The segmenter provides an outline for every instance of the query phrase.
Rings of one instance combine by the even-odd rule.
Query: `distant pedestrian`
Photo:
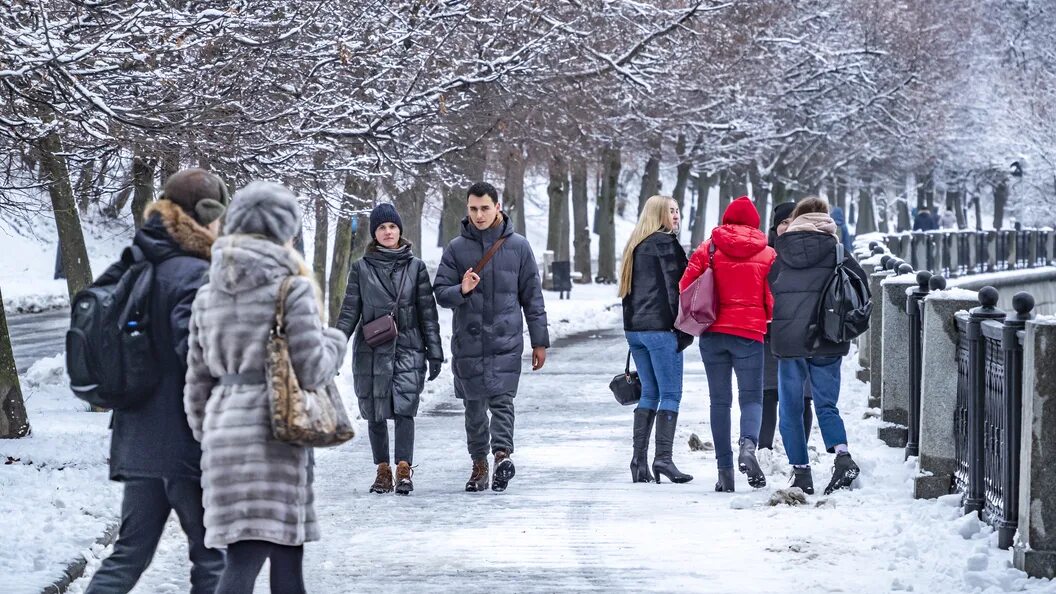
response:
[[[849,342],[833,343],[823,339],[811,340],[811,327],[816,321],[816,314],[824,289],[835,268],[838,241],[836,224],[828,214],[829,204],[818,197],[808,197],[797,204],[786,232],[778,237],[775,244],[778,257],[769,277],[775,300],[771,347],[773,354],[779,358],[778,370],[781,435],[789,462],[793,467],[792,485],[813,494],[813,485],[802,418],[804,406],[803,385],[809,378],[819,426],[827,451],[836,454],[832,478],[825,490],[826,494],[849,486],[859,473],[859,468],[850,456],[844,424],[837,407],[841,387],[840,383],[842,358],[849,352]],[[866,276],[852,254],[844,254],[844,266],[864,280]]]
[[[630,468],[633,482],[660,482],[661,475],[676,483],[690,482],[694,477],[680,471],[673,462],[673,446],[683,386],[683,350],[692,344],[693,337],[674,328],[679,302],[678,283],[686,269],[687,257],[677,237],[680,219],[677,203],[668,196],[654,196],[648,199],[624,250],[620,274],[619,295],[622,299],[624,328],[630,351],[641,381],[641,398],[634,412],[633,435],[633,453]],[[648,463],[649,438],[655,421],[656,428],[655,439],[656,445],[651,474]]]
[[[832,209],[831,217],[837,226],[838,232],[838,238],[844,246],[845,253],[852,254],[854,253],[853,237],[850,233],[843,210],[837,206]]]
[[[207,547],[227,549],[227,563],[217,589],[218,594],[250,594],[264,562],[270,558],[270,583],[272,593],[303,594],[303,544],[319,539],[312,486],[314,469],[313,449],[277,440],[273,435],[269,388],[265,377],[267,348],[275,322],[277,300],[284,299],[284,325],[290,360],[300,386],[307,390],[319,389],[333,380],[343,360],[348,338],[338,330],[323,326],[322,307],[312,273],[292,245],[301,223],[301,213],[293,193],[277,183],[253,182],[235,193],[224,223],[224,234],[215,242],[208,283],[199,290],[191,315],[184,409],[195,438],[201,442]]]
[[[938,225],[930,210],[926,208],[921,208],[918,212],[914,220],[913,231],[929,231],[937,229]]]
[[[461,232],[445,248],[434,282],[434,291],[438,305],[453,310],[452,365],[456,398],[463,400],[468,449],[472,462],[471,476],[464,487],[469,493],[488,489],[489,471],[487,457],[489,450],[494,456],[492,491],[505,491],[516,472],[511,456],[514,451],[515,398],[520,381],[524,320],[527,324],[532,351],[532,371],[543,368],[550,343],[538,266],[530,245],[525,237],[514,232],[512,220],[502,211],[497,190],[490,184],[478,181],[467,192],[467,217],[461,221]]]
[[[412,471],[416,416],[426,377],[431,381],[439,375],[444,357],[440,334],[437,308],[426,264],[413,255],[411,243],[403,238],[403,221],[393,205],[384,202],[375,207],[370,215],[371,241],[363,258],[352,264],[344,299],[336,327],[353,340],[353,376],[361,416],[367,421],[369,439],[378,473],[370,492],[408,495],[413,490]],[[389,315],[394,311],[398,335],[394,341],[372,347],[363,334],[364,325]],[[391,466],[387,422],[391,418],[395,423],[395,485]]]
[[[712,265],[718,300],[717,319],[700,337],[699,346],[708,379],[710,401],[710,425],[715,446],[718,475],[715,491],[735,492],[733,457],[731,442],[731,411],[733,396],[732,378],[736,373],[740,416],[738,469],[748,477],[749,485],[756,488],[766,486],[766,479],[756,459],[763,405],[764,338],[774,305],[767,278],[776,256],[760,229],[760,219],[754,204],[747,196],[732,201],[723,215],[722,222],[693,254],[679,285],[683,292]]]
[[[111,594],[129,592],[151,562],[170,513],[174,510],[188,541],[191,564],[191,594],[212,594],[224,567],[223,552],[207,546],[207,534],[203,520],[201,451],[183,410],[183,400],[191,307],[199,288],[205,283],[212,248],[227,201],[227,190],[220,178],[202,169],[186,169],[169,177],[158,200],[145,209],[144,222],[133,240],[153,266],[154,276],[150,302],[150,334],[161,372],[156,392],[139,406],[113,411],[111,422],[110,479],[124,483],[120,528],[113,552],[103,562],[86,589],[86,594]],[[97,281],[103,285],[111,274],[121,275],[114,266]]]
[[[957,220],[956,216],[954,212],[949,210],[945,210],[942,214],[940,220],[940,225],[942,229],[955,229],[957,226]]]

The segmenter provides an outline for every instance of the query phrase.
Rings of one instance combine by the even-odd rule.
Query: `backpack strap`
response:
[[[846,257],[845,253],[845,249],[841,241],[837,238],[836,247],[836,266],[838,267],[842,265]]]

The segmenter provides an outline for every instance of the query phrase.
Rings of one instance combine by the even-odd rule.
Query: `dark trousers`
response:
[[[514,425],[515,419],[514,396],[510,394],[503,394],[484,398],[472,399],[467,397],[463,400],[465,408],[465,422],[468,450],[473,460],[486,458],[489,452],[505,451],[509,454],[513,454]],[[489,410],[491,414],[490,420],[488,414]]]
[[[305,588],[303,578],[303,546],[285,546],[263,541],[248,540],[230,543],[227,550],[227,563],[215,594],[253,594],[254,585],[265,560],[271,560],[269,575],[271,592],[275,594],[305,594]]]
[[[761,449],[765,448],[772,449],[777,425],[777,415],[779,399],[777,388],[763,390],[763,413],[758,446]],[[805,386],[806,395],[804,399],[803,425],[805,434],[809,437],[813,423],[813,415],[812,400],[809,394],[809,382]]]
[[[736,373],[740,416],[739,437],[758,442],[762,413],[762,395],[764,346],[762,342],[737,336],[708,331],[699,338],[699,347],[708,380],[710,399],[710,421],[718,469],[733,468],[733,455],[731,441],[731,412],[733,397],[732,377]]]
[[[409,416],[394,415],[395,435],[395,459],[397,463],[405,461],[413,466],[414,433],[415,429],[414,418]],[[370,420],[368,424],[368,434],[375,464],[389,463],[389,441],[387,420],[378,421]]]
[[[171,511],[175,511],[188,540],[191,569],[191,594],[213,594],[225,563],[223,552],[207,548],[204,543],[205,530],[203,520],[202,491],[199,479],[193,478],[164,479],[160,478],[136,478],[124,481],[121,522],[117,539],[112,554],[104,560],[86,590],[86,594],[116,594],[130,591],[151,562]]]

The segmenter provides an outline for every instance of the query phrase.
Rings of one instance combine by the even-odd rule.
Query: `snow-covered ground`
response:
[[[877,419],[866,417],[867,386],[853,379],[855,356],[845,358],[843,408],[853,452],[864,472],[852,491],[810,497],[803,507],[769,506],[769,497],[786,483],[782,463],[771,467],[769,486],[753,492],[739,474],[736,494],[716,494],[713,451],[691,452],[686,442],[693,431],[709,442],[707,385],[696,348],[686,351],[686,380],[675,458],[681,468],[697,477],[687,485],[630,484],[629,473],[631,409],[617,406],[605,386],[621,365],[626,346],[616,324],[607,330],[580,337],[554,348],[543,371],[526,374],[517,401],[517,475],[506,494],[466,494],[461,490],[469,471],[460,407],[449,394],[431,400],[419,418],[416,445],[416,491],[408,498],[368,494],[373,472],[368,445],[361,436],[340,448],[318,452],[316,495],[324,540],[306,546],[306,578],[309,592],[332,593],[384,590],[392,592],[447,592],[477,590],[524,592],[885,592],[908,591],[935,593],[1056,592],[1055,583],[1030,578],[1010,567],[1011,553],[996,548],[996,535],[976,518],[961,516],[955,495],[934,502],[911,499],[914,463],[876,439]],[[174,519],[135,593],[187,592],[189,568],[184,537]],[[830,472],[831,456],[821,453],[815,465],[815,483],[823,488]],[[267,591],[267,568],[259,579],[257,591]],[[73,584],[71,592],[83,592],[88,576]],[[815,428],[810,444],[821,450],[820,436]]]

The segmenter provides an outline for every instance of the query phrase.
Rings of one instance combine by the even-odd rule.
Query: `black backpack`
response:
[[[816,314],[815,321],[811,328],[812,343],[816,349],[822,340],[834,343],[846,343],[868,330],[872,305],[869,287],[860,277],[845,266],[844,246],[837,240],[836,249],[836,265],[833,274],[823,289]]]
[[[160,366],[150,338],[149,308],[154,269],[140,248],[134,245],[124,249],[120,259],[89,287],[76,294],[71,305],[71,324],[66,336],[66,365],[71,388],[77,397],[95,406],[110,409],[132,408],[149,397],[158,384]]]

